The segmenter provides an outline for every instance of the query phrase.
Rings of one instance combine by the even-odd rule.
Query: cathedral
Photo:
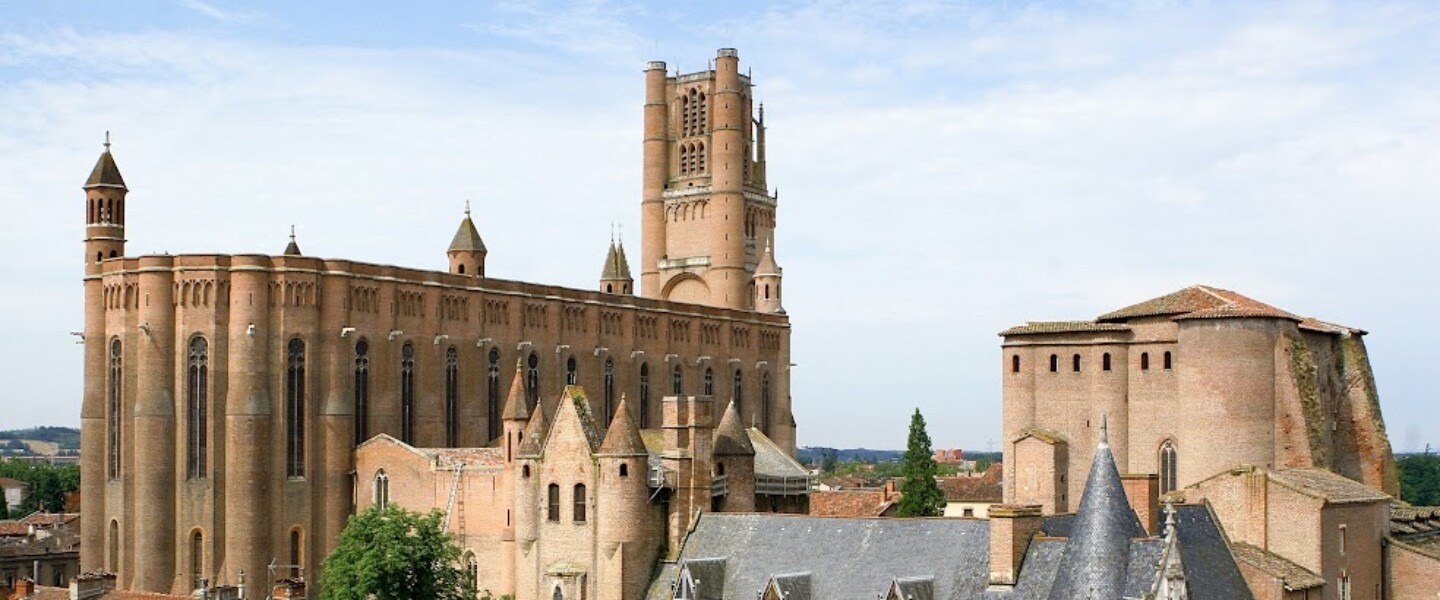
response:
[[[803,506],[803,494],[786,483],[796,444],[789,383],[790,325],[782,305],[782,272],[775,259],[776,196],[767,187],[764,120],[734,49],[725,48],[707,71],[672,75],[661,61],[645,67],[641,262],[638,290],[623,245],[607,247],[597,287],[587,290],[489,278],[484,268],[488,250],[468,210],[446,252],[447,270],[429,270],[306,256],[293,238],[282,254],[125,255],[127,186],[108,144],[85,183],[84,300],[84,392],[82,410],[82,570],[114,572],[120,589],[187,593],[201,582],[265,581],[294,574],[313,579],[354,509],[375,500],[376,478],[357,476],[357,450],[389,444],[436,451],[467,448],[476,456],[506,456],[527,471],[547,468],[534,447],[548,422],[577,427],[590,450],[642,481],[653,476],[689,494],[650,528],[622,535],[656,536],[648,550],[623,554],[625,561],[653,559],[664,537],[700,509],[753,509],[758,501],[779,512]],[[733,478],[711,475],[722,455],[712,398],[725,400],[723,440],[750,450],[760,464],[736,463]],[[507,512],[491,534],[524,541],[525,528]],[[756,489],[768,472],[782,479],[768,496]],[[635,439],[654,436],[656,467]],[[693,472],[702,483],[675,483],[677,474]],[[594,519],[600,535],[608,535],[603,509]],[[716,481],[728,484],[729,493],[711,494]],[[620,498],[645,492],[621,486]]]

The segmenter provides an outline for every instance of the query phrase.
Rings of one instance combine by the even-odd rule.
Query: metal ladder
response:
[[[448,530],[449,525],[453,510],[459,493],[459,489],[463,474],[464,465],[456,465],[451,487],[444,514],[441,526],[442,532]]]

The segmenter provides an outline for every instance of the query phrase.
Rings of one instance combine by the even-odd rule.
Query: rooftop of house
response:
[[[1276,554],[1243,542],[1232,543],[1231,549],[1236,559],[1254,567],[1280,581],[1287,590],[1303,590],[1321,587],[1326,582],[1323,578],[1309,570]]]
[[[869,489],[853,489],[826,491],[812,491],[809,497],[809,515],[831,517],[873,517],[882,515],[892,503],[885,489],[871,488]]]

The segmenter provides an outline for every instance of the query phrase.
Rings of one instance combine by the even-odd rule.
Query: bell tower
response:
[[[85,241],[87,274],[99,274],[99,263],[105,259],[121,257],[124,253],[125,198],[128,191],[110,149],[109,132],[105,133],[104,149],[83,187],[86,197],[86,234]]]
[[[650,62],[646,71],[646,99],[644,111],[641,292],[642,296],[738,309],[754,310],[753,292],[754,274],[761,258],[760,243],[772,237],[775,224],[776,196],[768,191],[765,168],[763,108],[756,114],[750,75],[740,73],[736,49],[721,48],[710,70],[669,76],[664,62]]]

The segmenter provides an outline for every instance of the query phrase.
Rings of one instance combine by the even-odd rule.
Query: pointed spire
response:
[[[301,256],[302,254],[297,244],[295,230],[293,223],[290,227],[290,231],[289,242],[284,251],[283,254],[287,256]]]
[[[604,456],[647,456],[648,452],[640,435],[638,427],[630,414],[626,397],[623,393],[604,439],[597,454]]]
[[[727,407],[714,433],[713,440],[713,455],[720,456],[755,455],[755,449],[746,432],[736,405],[732,399]]]
[[[523,374],[523,363],[522,359],[517,359],[515,373],[503,411],[502,420],[509,420],[524,421],[530,419],[527,410],[528,403],[526,398]]]
[[[102,187],[116,188],[129,191],[111,153],[111,143],[108,129],[105,134],[104,149],[82,189],[88,189]]]
[[[601,281],[628,281],[632,279],[628,261],[621,243],[612,243],[608,249],[602,271]]]
[[[517,457],[528,458],[540,457],[544,447],[544,437],[547,432],[547,425],[542,406],[537,404],[523,433],[523,440],[516,452]]]
[[[467,201],[464,216],[455,234],[447,252],[467,252],[474,251],[483,253],[488,251],[471,217],[471,212],[468,199]]]
[[[1051,600],[1078,598],[1119,598],[1123,589],[1131,539],[1146,537],[1139,521],[1129,503],[1107,439],[1107,426],[1103,417],[1101,435],[1072,529],[1072,534],[1061,557],[1060,566],[1049,596]]]
[[[756,276],[781,276],[782,270],[775,261],[771,241],[767,240],[765,249],[757,265],[755,273]]]

